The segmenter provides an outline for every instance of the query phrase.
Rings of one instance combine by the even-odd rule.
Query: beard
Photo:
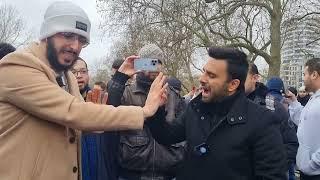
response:
[[[58,51],[54,46],[53,40],[50,38],[48,38],[47,41],[47,58],[50,64],[55,71],[59,72],[68,70],[75,64],[77,57],[70,65],[66,65],[60,64],[60,63],[58,59]]]
[[[202,97],[202,101],[207,103],[211,103],[218,102],[225,98],[227,95],[228,97],[228,93],[227,89],[228,85],[227,83],[224,83],[222,87],[217,89],[218,88],[213,89],[213,90],[209,87],[204,85],[203,88],[206,89],[210,89],[210,96],[208,97]]]

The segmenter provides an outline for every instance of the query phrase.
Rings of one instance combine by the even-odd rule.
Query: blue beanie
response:
[[[277,77],[273,77],[269,79],[266,85],[269,91],[270,93],[270,91],[274,91],[282,93],[284,93],[285,89],[283,81],[282,82],[281,78]]]
[[[181,91],[181,85],[182,85],[180,80],[174,77],[170,77],[168,80],[168,85],[175,89],[179,91]]]

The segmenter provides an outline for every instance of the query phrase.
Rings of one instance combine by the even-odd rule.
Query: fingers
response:
[[[160,82],[163,77],[163,73],[161,72],[160,72],[154,81],[155,83],[156,84]]]
[[[107,104],[108,97],[108,93],[104,93],[102,100],[102,104]]]
[[[92,102],[92,91],[90,91],[92,90],[88,91],[86,98],[86,102]]]
[[[102,100],[102,97],[103,93],[102,95],[101,90],[97,90],[97,99],[96,103],[99,104],[101,104]]]
[[[169,92],[167,90],[168,84],[167,82],[161,89],[160,92],[161,94],[165,93],[166,94]]]
[[[141,57],[134,55],[132,55],[130,56],[125,59],[125,62],[133,63],[135,59],[137,59]]]
[[[156,87],[161,86],[159,88],[163,86],[163,85],[166,80],[166,76],[164,76],[164,75],[161,71],[159,74],[153,82],[151,86],[152,90],[154,88],[158,88]]]

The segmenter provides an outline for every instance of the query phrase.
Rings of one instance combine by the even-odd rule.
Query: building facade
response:
[[[313,57],[320,57],[320,42],[319,38],[320,34],[316,33],[316,30],[314,25],[315,21],[311,19],[307,19],[302,22],[298,23],[295,27],[288,30],[285,35],[285,40],[281,51],[282,61],[280,73],[283,80],[286,86],[290,86],[298,88],[303,85],[303,75],[304,65],[307,60]]]

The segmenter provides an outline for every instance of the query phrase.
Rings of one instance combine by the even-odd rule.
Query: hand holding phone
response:
[[[158,67],[159,61],[158,59],[146,58],[138,58],[140,59],[135,59],[134,64],[134,69],[137,71],[158,71]]]

